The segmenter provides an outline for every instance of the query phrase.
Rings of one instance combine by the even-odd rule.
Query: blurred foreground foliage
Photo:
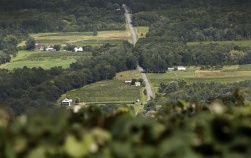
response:
[[[249,157],[251,154],[251,103],[245,100],[239,100],[235,106],[228,106],[219,100],[206,104],[191,102],[178,101],[175,105],[165,105],[152,112],[151,115],[137,114],[130,108],[121,106],[109,113],[103,111],[101,107],[95,106],[82,107],[77,113],[72,109],[59,109],[47,111],[43,110],[36,112],[24,114],[13,120],[10,115],[5,109],[0,109],[0,157],[13,158],[24,158],[77,157],[82,157],[86,158],[97,157],[140,158],[165,157],[180,158],[198,158],[205,157],[214,158],[218,157],[225,158],[238,158]],[[235,99],[238,100],[238,95]]]

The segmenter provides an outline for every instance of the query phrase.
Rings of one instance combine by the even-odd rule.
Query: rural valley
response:
[[[154,157],[191,158],[236,158],[249,157],[251,152],[251,119],[251,27],[250,0],[154,0],[32,0],[0,0],[1,4],[0,9],[0,158],[32,157],[87,157],[150,158]]]

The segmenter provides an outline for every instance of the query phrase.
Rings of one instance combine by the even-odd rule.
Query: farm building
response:
[[[72,99],[65,98],[61,103],[61,105],[67,106],[71,106],[72,104]]]
[[[177,70],[182,71],[186,71],[186,67],[182,66],[177,66]]]
[[[35,48],[36,50],[40,50],[43,51],[45,47],[45,45],[39,44],[35,44]]]
[[[137,87],[142,85],[141,84],[140,82],[135,82],[135,86]]]
[[[174,71],[176,69],[172,68],[168,68],[168,71]]]
[[[125,83],[127,84],[131,84],[132,81],[130,80],[126,80]]]
[[[74,49],[75,52],[82,52],[83,50],[83,48],[81,47],[77,48],[76,46]]]

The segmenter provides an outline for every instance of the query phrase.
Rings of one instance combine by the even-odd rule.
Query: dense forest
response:
[[[134,26],[148,26],[150,27],[145,39],[140,39],[136,46],[135,53],[139,59],[139,64],[149,72],[165,72],[168,67],[179,65],[209,65],[211,66],[237,64],[246,64],[251,63],[250,58],[250,47],[246,47],[241,48],[237,45],[228,44],[224,45],[210,44],[212,45],[195,45],[191,46],[187,45],[187,42],[201,41],[230,41],[247,40],[251,38],[250,19],[250,1],[225,1],[196,1],[191,0],[181,1],[154,1],[154,3],[146,0],[144,4],[138,1],[131,1],[133,17],[133,22]]]

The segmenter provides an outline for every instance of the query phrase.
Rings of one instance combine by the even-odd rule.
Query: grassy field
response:
[[[223,83],[238,82],[251,79],[251,64],[247,64],[249,65],[240,65],[226,66],[221,70],[199,70],[199,67],[191,67],[187,68],[187,71],[175,71],[157,74],[149,73],[148,72],[147,76],[152,86],[153,92],[157,92],[158,88],[160,85],[160,83],[167,83],[174,80],[179,79],[183,79],[187,81],[188,83],[201,82],[219,82]]]
[[[72,98],[74,99],[79,96],[81,102],[90,103],[130,103],[134,102],[138,99],[140,99],[140,87],[137,87],[132,85],[126,84],[122,81],[118,80],[109,80],[105,81],[101,81],[93,84],[87,85],[79,89],[76,89],[68,92],[61,97],[61,101],[64,97]]]
[[[48,69],[52,67],[58,66],[62,66],[64,68],[68,68],[71,63],[75,62],[78,58],[83,57],[89,57],[91,54],[88,52],[58,52],[38,51],[19,51],[18,55],[15,57],[11,59],[13,60],[9,63],[5,65],[2,65],[1,68],[3,68],[11,70],[15,68],[21,68],[25,66],[30,67],[28,68],[37,67],[41,67],[45,69]]]
[[[97,36],[93,36],[91,32],[64,32],[48,33],[44,33],[30,34],[31,37],[35,38],[36,42],[40,44],[51,45],[59,44],[63,46],[65,46],[66,42],[68,42],[76,45],[79,46],[89,45],[94,46],[100,46],[108,42],[112,44],[120,44],[124,41],[126,41],[130,40],[130,36],[126,30],[122,31],[99,31]],[[18,45],[21,46],[25,44],[25,41]]]
[[[229,44],[231,45],[246,46],[251,46],[251,40],[245,40],[243,41],[211,41],[195,42],[188,42],[187,45],[189,46],[203,44],[207,45],[211,43],[215,43],[214,44],[216,43],[220,45],[225,45]]]
[[[135,32],[136,32],[138,38],[145,38],[146,37],[146,33],[149,31],[149,27],[145,26],[142,26],[138,27],[133,27],[135,28]]]
[[[143,93],[144,87],[137,87],[133,85],[125,84],[124,81],[127,80],[135,79],[139,79],[141,78],[141,74],[136,70],[134,70],[130,71],[126,71],[118,73],[114,79],[112,80],[101,81],[99,82],[84,86],[84,87],[70,91],[63,95],[61,97],[58,101],[60,102],[62,100],[66,97],[74,99],[79,96],[81,102],[84,102],[88,104],[100,104],[109,103],[120,104],[135,105],[135,108],[138,109],[142,106],[140,102],[145,102],[146,98],[144,94]],[[134,102],[139,99],[141,101],[136,104],[131,104]]]

